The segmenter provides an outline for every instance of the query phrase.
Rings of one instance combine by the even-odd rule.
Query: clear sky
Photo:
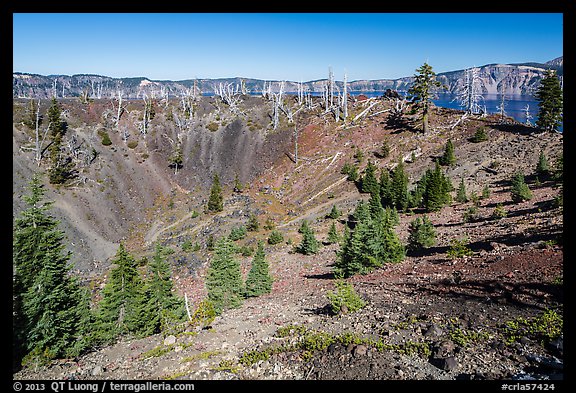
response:
[[[95,74],[117,77],[143,76],[155,80],[178,80],[198,78],[242,77],[272,80],[306,81],[326,78],[331,66],[336,80],[342,80],[346,71],[349,81],[364,79],[394,79],[415,74],[415,70],[425,62],[429,63],[437,73],[494,63],[544,62],[563,55],[563,13],[258,13],[14,13],[13,18],[13,71],[41,74]]]

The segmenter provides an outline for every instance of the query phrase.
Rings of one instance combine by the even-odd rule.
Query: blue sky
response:
[[[544,62],[563,55],[563,13],[446,13],[327,13],[194,13],[180,14],[158,13],[59,13],[14,13],[13,18],[13,71],[46,75],[91,73],[115,77],[143,76],[156,80],[177,80],[198,78],[241,77],[274,80],[306,81],[326,78],[331,66],[336,80],[342,80],[346,71],[349,81],[363,79],[392,79],[414,75],[416,69],[427,61],[437,73],[493,63]]]

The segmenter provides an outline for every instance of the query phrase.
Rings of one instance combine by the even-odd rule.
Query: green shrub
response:
[[[507,211],[506,211],[501,203],[498,203],[494,210],[492,214],[492,217],[496,219],[500,219],[506,217],[507,213]]]
[[[464,212],[463,217],[463,221],[466,222],[471,222],[479,218],[479,213],[478,215],[479,210],[477,206],[475,205],[471,206]]]
[[[267,241],[271,245],[279,244],[280,243],[284,241],[283,236],[281,232],[277,230],[273,230],[270,234],[270,235]]]
[[[511,183],[511,189],[510,187],[511,198],[514,203],[518,203],[523,201],[527,201],[532,199],[532,194],[527,184],[525,183],[524,176],[521,172],[514,173]]]
[[[488,136],[487,134],[484,126],[482,126],[477,129],[475,133],[470,139],[470,141],[476,143],[486,141],[488,140]]]
[[[210,325],[216,317],[216,313],[213,302],[208,299],[203,299],[198,305],[194,312],[191,316],[191,324],[194,326],[198,326],[204,328]]]
[[[450,247],[446,254],[452,259],[460,258],[466,256],[472,256],[473,252],[467,245],[469,242],[468,238],[461,239],[452,239],[450,242]]]
[[[131,141],[127,143],[127,147],[131,149],[133,149],[137,147],[138,145],[138,141]]]
[[[246,227],[244,226],[239,226],[231,229],[231,232],[229,236],[230,240],[234,241],[242,239],[246,237],[247,231]]]
[[[219,127],[218,123],[214,122],[211,122],[207,127],[208,130],[212,132],[218,131]]]
[[[422,218],[418,217],[410,223],[409,228],[408,246],[407,247],[410,251],[414,251],[433,246],[436,242],[436,236],[433,224],[426,215]]]
[[[354,312],[364,307],[365,303],[355,291],[353,285],[343,280],[337,280],[335,283],[336,290],[328,292],[327,296],[330,302],[331,311],[335,314],[338,314],[342,309],[344,305],[347,308],[348,312]]]
[[[344,174],[348,175],[348,176],[347,180],[352,181],[357,181],[359,176],[358,171],[358,167],[347,162],[342,166],[341,173]]]
[[[548,309],[538,316],[528,319],[519,317],[514,320],[506,322],[503,327],[503,333],[508,343],[512,343],[524,336],[541,342],[541,344],[545,344],[559,337],[563,331],[563,317],[554,310]]]
[[[108,134],[105,130],[102,129],[98,131],[98,135],[101,137],[101,141],[102,145],[107,146],[111,145],[112,143]]]

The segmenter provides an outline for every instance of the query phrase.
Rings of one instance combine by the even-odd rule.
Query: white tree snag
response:
[[[356,121],[367,114],[371,108],[375,106],[378,102],[373,102],[370,106],[357,115],[353,120],[354,121]]]
[[[343,116],[344,120],[346,120],[348,116],[348,101],[347,80],[347,73],[345,72],[344,76],[344,80],[342,102],[342,106]]]
[[[238,89],[234,89],[232,83],[224,84],[219,82],[219,85],[214,87],[215,95],[218,97],[226,104],[228,105],[231,112],[235,114],[240,114],[241,112],[238,106],[241,101],[241,94]]]
[[[526,120],[525,123],[526,125],[530,126],[532,125],[531,121],[530,121],[533,117],[530,112],[529,105],[530,104],[526,104],[526,107],[523,108],[525,115]]]
[[[188,298],[186,293],[184,293],[185,303],[185,307],[187,312],[188,320],[191,321],[192,319],[189,306]]]
[[[116,118],[115,121],[115,127],[118,128],[121,117],[124,112],[125,108],[122,105],[123,91],[118,89],[117,92],[117,98],[115,97],[116,100],[118,105]]]
[[[334,79],[334,75],[332,69],[332,67],[329,67],[329,101],[330,107],[331,109],[334,104],[334,84],[335,86]]]
[[[479,103],[484,99],[481,93],[481,87],[479,73],[479,68],[473,66],[472,68],[466,69],[463,83],[458,89],[456,93],[456,98],[461,106],[467,114],[478,114],[482,112],[482,108]]]

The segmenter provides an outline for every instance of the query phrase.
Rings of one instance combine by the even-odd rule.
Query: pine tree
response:
[[[536,168],[536,174],[542,176],[547,176],[549,173],[549,164],[546,156],[543,151],[540,151],[539,158]]]
[[[430,108],[432,101],[434,88],[442,86],[440,82],[436,80],[436,75],[432,68],[429,64],[425,63],[415,71],[417,71],[414,77],[415,81],[408,91],[408,98],[411,100],[412,106],[415,110],[421,111],[422,115],[421,116],[423,128],[423,132],[427,133],[429,130],[428,120]]]
[[[328,244],[332,244],[339,243],[340,241],[340,237],[338,234],[335,223],[333,220],[332,223],[328,233],[327,242]]]
[[[409,224],[409,231],[408,244],[407,248],[411,251],[416,251],[424,248],[428,248],[432,246],[436,243],[436,236],[433,224],[431,222],[427,216],[421,217],[423,218],[418,217]]]
[[[377,196],[379,193],[379,185],[378,181],[376,177],[376,166],[369,160],[366,169],[364,175],[361,180],[361,191],[364,193],[376,194]]]
[[[71,268],[69,264],[70,254],[64,252],[64,233],[58,229],[59,222],[47,213],[53,202],[44,200],[45,193],[38,175],[34,175],[29,184],[30,194],[23,197],[29,208],[21,212],[19,217],[15,219],[13,231],[13,335],[14,361],[19,362],[24,355],[32,356],[55,357],[74,356],[80,353],[87,345],[85,323],[90,318],[88,302],[84,292],[77,280],[69,274]]]
[[[332,219],[336,219],[340,217],[342,213],[340,212],[336,206],[337,205],[333,205],[331,210],[327,217]]]
[[[149,276],[145,283],[146,305],[145,316],[146,326],[144,330],[146,335],[159,333],[166,324],[170,322],[178,322],[183,320],[184,314],[184,305],[181,299],[174,294],[173,289],[173,284],[170,269],[166,261],[166,257],[167,249],[156,243],[155,252],[151,262],[148,266]]]
[[[559,80],[556,74],[553,70],[546,70],[535,95],[536,98],[539,103],[539,108],[538,119],[536,122],[536,126],[545,131],[553,132],[557,130],[561,124],[563,115],[563,102],[562,91]]]
[[[427,182],[425,191],[423,197],[423,202],[424,206],[428,212],[441,210],[440,209],[445,205],[450,202],[450,198],[449,191],[451,191],[452,186],[448,178],[446,178],[441,169],[437,160],[436,162],[434,171],[431,171],[427,177]]]
[[[249,231],[258,231],[260,227],[260,223],[259,223],[258,219],[254,213],[251,213],[249,216],[248,225],[247,223],[246,229]]]
[[[175,173],[176,175],[178,171],[178,169],[182,168],[183,162],[183,154],[181,146],[179,144],[175,146],[174,145],[173,151],[170,157],[169,158],[170,167],[174,167]]]
[[[270,292],[272,288],[272,278],[270,275],[268,262],[266,261],[263,243],[259,241],[257,250],[251,264],[251,268],[247,276],[246,283],[246,296],[249,297],[259,296]]]
[[[375,202],[379,199],[372,197],[372,202],[368,204],[362,201],[359,202],[353,215],[355,222],[354,228],[349,234],[345,234],[342,248],[338,253],[338,258],[335,264],[334,272],[337,277],[349,277],[358,273],[364,274],[387,263],[401,262],[405,255],[404,248],[393,228],[397,220],[393,215],[393,209],[384,209]]]
[[[464,180],[462,177],[460,185],[458,189],[456,197],[456,201],[460,203],[464,203],[468,202],[468,199]]]
[[[48,172],[50,183],[55,184],[63,184],[65,181],[74,176],[74,166],[70,158],[63,156],[61,147],[64,135],[66,131],[66,123],[61,120],[61,110],[57,100],[53,98],[47,113],[48,127],[51,139],[51,144],[49,145],[50,161],[50,167]]]
[[[528,186],[525,182],[524,175],[520,172],[516,172],[513,176],[511,183],[511,187],[510,189],[512,201],[516,203],[529,200],[532,198],[532,194]]]
[[[454,153],[454,146],[450,138],[447,142],[445,148],[443,155],[440,159],[440,164],[446,166],[451,166],[455,164],[456,160]]]
[[[271,245],[279,244],[280,243],[284,240],[283,236],[281,232],[277,230],[272,230],[267,241]]]
[[[102,292],[102,299],[99,304],[96,314],[96,330],[94,338],[95,342],[107,343],[111,342],[119,336],[131,334],[140,335],[145,333],[146,327],[146,318],[145,311],[146,301],[143,284],[137,268],[137,263],[133,256],[129,254],[122,242],[111,264],[115,266],[110,272],[108,280]]]
[[[239,262],[234,259],[235,247],[231,240],[226,237],[222,237],[215,245],[215,254],[212,259],[209,266],[206,280],[206,285],[208,293],[208,299],[213,303],[216,314],[219,315],[224,311],[228,309],[240,307],[243,301],[245,289],[242,279]]]
[[[219,212],[223,211],[223,199],[222,190],[218,174],[214,174],[213,181],[207,206],[208,211],[215,212]]]
[[[408,177],[405,172],[404,165],[402,159],[400,159],[397,166],[393,169],[392,174],[390,189],[393,200],[393,205],[400,211],[405,211],[409,205],[408,181]]]
[[[410,196],[410,207],[419,207],[424,206],[424,202],[423,198],[426,191],[426,187],[428,183],[428,179],[432,173],[432,169],[427,169],[425,172],[417,182],[415,188],[411,191]]]
[[[380,193],[381,203],[384,207],[388,206],[392,206],[394,204],[394,200],[391,188],[391,181],[389,171],[386,169],[382,169],[381,172],[379,182]]]
[[[301,243],[297,246],[296,251],[305,255],[317,254],[319,246],[317,239],[315,237],[314,232],[309,226],[307,220],[304,220],[299,231],[303,236]]]

